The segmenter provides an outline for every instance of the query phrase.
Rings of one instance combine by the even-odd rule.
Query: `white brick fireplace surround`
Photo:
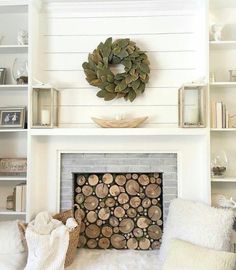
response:
[[[210,199],[210,184],[208,172],[208,160],[206,154],[208,137],[203,134],[201,135],[188,135],[130,136],[126,135],[122,136],[44,136],[38,136],[32,137],[32,151],[31,176],[33,180],[29,186],[29,218],[31,218],[38,212],[42,210],[47,210],[55,212],[60,210],[60,195],[61,163],[62,154],[66,154],[111,153],[115,154],[119,153],[128,154],[132,153],[147,154],[162,153],[177,154],[177,166],[178,196],[184,198],[201,201],[209,203]]]
[[[177,197],[178,193],[177,168],[177,154],[173,153],[100,153],[64,153],[61,157],[61,168],[60,191],[60,210],[64,211],[73,207],[74,201],[74,174],[79,173],[153,173],[163,173],[163,210],[164,219],[165,221],[168,211],[170,201]]]

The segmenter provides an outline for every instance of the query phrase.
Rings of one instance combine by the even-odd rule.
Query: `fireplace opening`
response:
[[[163,228],[163,173],[159,172],[131,172],[123,173],[119,172],[103,173],[75,173],[73,183],[74,203],[79,205],[82,218],[81,234],[80,236],[79,247],[83,247],[91,249],[120,249],[149,250],[158,249],[160,246]]]

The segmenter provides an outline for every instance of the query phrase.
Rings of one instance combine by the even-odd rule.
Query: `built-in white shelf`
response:
[[[3,208],[0,208],[0,215],[19,215],[17,216],[22,215],[26,215],[26,212],[17,212],[12,210],[8,210]]]
[[[180,135],[187,136],[194,136],[205,135],[207,134],[207,130],[203,128],[101,128],[66,128],[44,129],[32,129],[29,131],[32,136],[163,136],[161,135],[170,136],[176,136]]]
[[[210,41],[210,47],[211,49],[220,50],[232,50],[236,49],[236,41]]]
[[[5,53],[9,54],[12,53],[26,53],[28,49],[28,45],[0,45],[0,53]]]
[[[228,183],[226,182],[230,183],[234,183],[235,182],[236,184],[236,177],[224,177],[222,178],[212,178],[211,181],[214,182],[221,183],[219,182]]]
[[[22,129],[18,128],[20,129],[0,129],[0,133],[14,133],[23,132],[27,132],[27,129]]]
[[[210,8],[213,9],[231,8],[236,8],[236,1],[234,0],[226,0],[228,1],[220,0],[211,0],[210,3]]]
[[[236,128],[211,128],[211,131],[214,132],[235,132],[236,130]]]
[[[213,82],[215,83],[210,83],[210,86],[213,87],[229,88],[236,88],[236,82]]]
[[[0,91],[7,90],[11,90],[24,91],[28,89],[28,85],[0,85]]]
[[[11,182],[18,181],[16,182],[21,181],[27,181],[27,177],[13,176],[0,176],[0,182],[3,181],[13,181]]]

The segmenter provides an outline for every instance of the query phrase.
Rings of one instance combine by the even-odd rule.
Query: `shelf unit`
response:
[[[210,48],[214,50],[219,50],[232,49],[232,50],[236,49],[236,41],[210,41]]]
[[[214,0],[210,0],[210,18],[215,18],[210,23],[219,23],[224,25],[224,28],[222,32],[222,41],[209,41],[210,60],[209,58],[210,66],[210,72],[215,73],[215,82],[210,83],[210,97],[211,101],[223,102],[229,111],[230,115],[236,114],[236,82],[229,81],[229,70],[236,69],[236,64],[235,60],[236,52],[236,36],[234,35],[234,31],[232,27],[235,27],[236,19],[236,6],[235,1]],[[236,200],[236,169],[235,165],[236,159],[236,149],[235,145],[236,133],[236,128],[210,128],[211,158],[212,158],[223,150],[225,152],[229,161],[227,167],[226,176],[222,178],[211,178],[211,190],[212,194],[222,194],[228,197],[232,197]]]
[[[236,82],[213,82],[215,83],[210,83],[210,87],[224,88],[228,89],[226,88],[236,88]]]
[[[18,212],[11,210],[1,209],[0,207],[0,215],[6,216],[10,216],[8,215],[13,216],[13,215],[16,216],[23,216],[21,215],[25,216],[26,214],[26,212]]]
[[[10,0],[0,0],[0,20],[1,18],[0,32],[4,37],[0,46],[0,67],[7,68],[7,81],[5,85],[0,85],[0,107],[28,107],[28,95],[29,85],[16,85],[11,75],[11,71],[13,64],[15,58],[28,58],[29,50],[29,45],[17,45],[17,32],[21,29],[29,31],[28,25],[29,17],[29,1],[25,0]],[[12,158],[27,157],[28,139],[28,129],[22,129],[13,128],[9,129],[0,129],[0,158]],[[26,212],[19,212],[8,210],[6,208],[6,197],[13,194],[13,190],[15,186],[22,183],[26,184],[28,180],[28,176],[0,176],[0,220],[17,219],[26,219],[27,217]],[[11,25],[14,20],[15,26]]]
[[[206,129],[198,128],[200,129],[194,129],[188,128],[184,129],[176,128],[124,128],[126,129],[120,128],[59,128],[55,129],[30,129],[30,136],[144,136],[174,136],[178,135],[189,136],[202,136],[207,135]]]
[[[235,177],[231,177],[217,178],[213,178],[210,180],[214,183],[236,183],[236,175]]]

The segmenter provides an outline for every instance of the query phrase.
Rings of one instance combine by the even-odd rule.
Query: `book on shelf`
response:
[[[216,101],[218,102],[212,102],[211,115],[211,127],[214,128],[220,129],[225,128],[229,128],[229,110],[228,112],[227,107],[223,102],[219,101]]]
[[[26,184],[18,184],[14,189],[13,195],[14,197],[14,211],[19,212],[25,212],[26,210]]]

